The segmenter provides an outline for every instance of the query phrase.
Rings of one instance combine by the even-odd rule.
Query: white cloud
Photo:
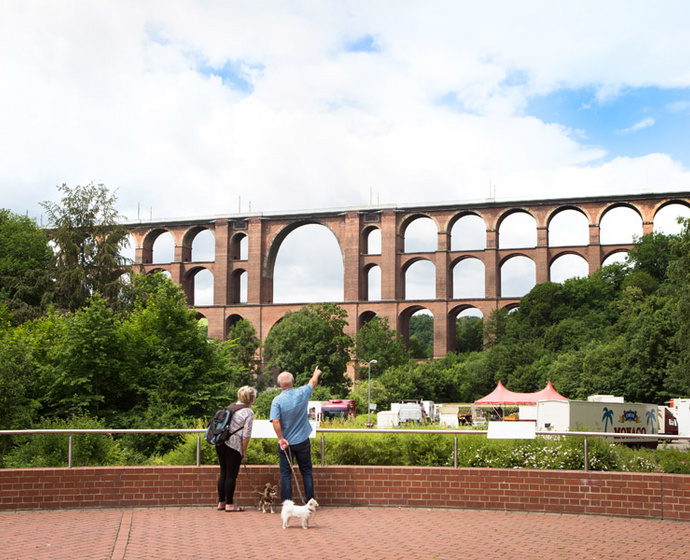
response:
[[[317,2],[210,3],[193,1],[116,1],[47,3],[30,1],[9,1],[0,22],[0,154],[1,206],[38,216],[38,201],[57,198],[56,184],[83,184],[96,179],[117,190],[124,215],[136,219],[138,204],[155,218],[228,214],[241,210],[257,212],[367,205],[372,191],[381,204],[463,201],[486,198],[490,182],[497,185],[497,198],[507,199],[690,189],[690,175],[684,166],[650,146],[647,157],[607,159],[606,146],[589,146],[583,135],[560,124],[547,124],[524,113],[528,99],[566,87],[594,87],[600,100],[637,86],[689,87],[688,59],[690,14],[682,2],[666,2],[662,11],[647,2],[569,3],[519,2],[399,2],[393,11],[386,2]],[[234,89],[208,69],[221,67],[246,68],[247,89]],[[346,46],[368,35],[375,39],[375,52],[347,52]],[[644,120],[630,130],[654,123]]]
[[[628,128],[620,130],[619,133],[623,134],[627,134],[636,132],[643,129],[651,127],[655,125],[655,119],[651,117],[646,117]]]

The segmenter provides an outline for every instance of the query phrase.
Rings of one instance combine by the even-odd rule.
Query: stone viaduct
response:
[[[562,255],[578,255],[585,260],[590,274],[600,268],[606,258],[629,249],[631,244],[600,244],[600,225],[603,217],[614,208],[627,207],[639,216],[642,234],[652,233],[656,214],[668,204],[680,204],[690,208],[690,192],[507,202],[486,201],[477,203],[403,207],[381,206],[280,214],[240,214],[216,218],[134,223],[127,226],[136,243],[134,269],[140,273],[167,271],[174,282],[181,285],[193,306],[195,275],[206,268],[213,276],[213,305],[197,306],[198,314],[208,319],[208,336],[224,339],[229,327],[241,318],[250,320],[262,340],[287,311],[299,309],[304,303],[273,304],[274,270],[280,245],[292,231],[306,224],[319,224],[331,231],[337,240],[342,254],[344,277],[343,299],[339,304],[348,312],[349,334],[353,336],[365,322],[375,316],[387,317],[392,327],[407,336],[410,317],[424,308],[434,316],[434,357],[440,357],[454,349],[456,317],[465,310],[476,307],[485,318],[495,309],[517,307],[520,298],[501,295],[501,267],[514,256],[526,257],[534,263],[535,284],[550,280],[550,266]],[[453,298],[453,274],[455,267],[465,259],[476,259],[484,265],[484,297]],[[553,246],[549,244],[549,227],[564,210],[573,210],[586,219],[588,233],[580,244]],[[537,228],[535,246],[503,248],[498,239],[503,220],[516,213],[531,215]],[[431,262],[435,269],[435,299],[406,300],[405,275],[409,267],[422,259]],[[405,252],[405,231],[419,217],[431,218],[437,229],[437,247],[433,252]],[[453,226],[468,216],[481,218],[486,237],[482,247],[470,249],[452,249]],[[192,262],[192,241],[203,230],[211,230],[215,240],[215,259],[208,262]],[[173,262],[153,263],[153,244],[165,231],[172,234],[175,246]],[[369,272],[376,267],[380,269],[380,297],[375,301],[369,299]],[[369,251],[372,232],[380,237],[380,250]],[[245,301],[240,296],[240,279],[244,276],[246,284]]]

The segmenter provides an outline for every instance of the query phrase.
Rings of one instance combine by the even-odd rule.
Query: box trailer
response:
[[[332,399],[321,406],[321,421],[346,420],[356,417],[356,410],[355,401],[351,399]]]
[[[678,435],[685,436],[690,436],[690,399],[684,398],[675,398],[670,401],[670,409],[676,419],[678,428]]]
[[[537,402],[537,431],[583,431],[613,433],[648,434],[666,434],[670,428],[665,418],[666,414],[665,408],[654,404],[612,402],[600,401],[577,401],[546,400]],[[615,442],[638,443],[649,443],[649,440],[634,438],[616,438]]]

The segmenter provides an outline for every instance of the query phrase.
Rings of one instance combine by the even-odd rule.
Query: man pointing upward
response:
[[[285,371],[279,374],[277,381],[282,392],[272,400],[270,414],[270,419],[278,438],[278,448],[281,478],[281,500],[292,500],[292,491],[291,476],[292,472],[291,463],[296,461],[299,466],[305,492],[305,498],[307,502],[314,497],[314,488],[312,471],[310,434],[312,429],[308,419],[308,402],[322,372],[317,365],[308,384],[298,388],[294,388],[294,376],[289,372]]]

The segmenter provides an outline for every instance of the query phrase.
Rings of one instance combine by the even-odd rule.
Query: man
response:
[[[291,463],[297,462],[302,478],[307,502],[314,497],[314,489],[311,458],[311,445],[309,437],[311,430],[311,426],[308,420],[308,402],[322,372],[317,365],[308,384],[298,388],[294,388],[294,376],[289,372],[285,371],[278,375],[277,382],[282,392],[272,400],[270,414],[270,420],[278,437],[281,480],[281,500],[292,500],[291,476],[292,472]]]

